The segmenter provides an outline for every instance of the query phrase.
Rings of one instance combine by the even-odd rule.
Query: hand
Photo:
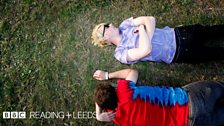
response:
[[[107,80],[108,78],[106,77],[110,75],[107,75],[108,73],[104,71],[100,70],[97,70],[97,72],[96,70],[93,76],[93,78],[94,78],[98,80]]]
[[[102,113],[96,117],[98,121],[102,121],[109,122],[113,120],[114,120],[116,113],[117,112],[104,112]]]

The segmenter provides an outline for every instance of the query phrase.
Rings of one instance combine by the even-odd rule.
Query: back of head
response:
[[[103,109],[105,109],[114,110],[117,106],[118,99],[117,96],[116,91],[114,87],[108,84],[101,84],[97,85],[97,86],[94,92],[94,99],[97,104]]]
[[[100,47],[104,47],[108,45],[108,42],[107,44],[106,40],[103,39],[103,35],[104,34],[100,33],[99,27],[102,25],[103,27],[102,23],[97,25],[96,25],[93,30],[91,38],[92,38],[92,44],[93,44]]]

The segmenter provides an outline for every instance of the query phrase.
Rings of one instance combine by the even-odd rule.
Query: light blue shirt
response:
[[[170,64],[171,63],[174,57],[176,49],[176,42],[174,29],[167,26],[161,29],[157,28],[155,29],[152,40],[152,50],[150,54],[137,61],[127,61],[127,54],[128,50],[134,48],[138,48],[139,42],[139,32],[135,32],[138,27],[136,26],[134,26],[133,18],[132,17],[128,19],[127,19],[120,24],[119,29],[121,36],[122,34],[122,39],[120,43],[117,47],[115,51],[114,57],[119,61],[122,63],[127,64],[132,64],[136,63],[140,61],[144,61],[163,62]]]

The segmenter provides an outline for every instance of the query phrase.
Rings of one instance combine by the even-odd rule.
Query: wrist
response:
[[[108,80],[109,80],[109,72],[106,72],[105,79]]]
[[[139,25],[139,29],[144,30],[145,30],[145,27],[147,26],[143,25]]]

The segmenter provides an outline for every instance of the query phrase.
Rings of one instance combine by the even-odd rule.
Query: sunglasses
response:
[[[102,26],[104,26],[103,31],[103,38],[105,33],[105,28],[109,28],[109,26],[110,28],[109,23],[107,23]]]

